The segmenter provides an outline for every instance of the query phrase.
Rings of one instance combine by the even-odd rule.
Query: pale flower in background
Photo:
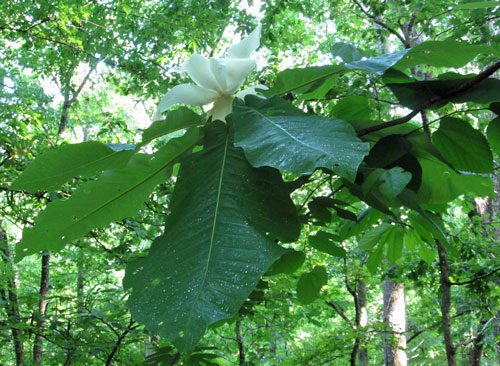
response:
[[[199,106],[214,103],[213,108],[208,112],[208,116],[212,116],[212,119],[225,121],[225,117],[231,112],[234,97],[243,98],[249,94],[256,94],[256,88],[267,89],[265,86],[259,85],[251,87],[236,93],[248,75],[256,66],[256,60],[250,58],[250,54],[258,48],[260,44],[261,24],[239,43],[231,46],[228,50],[226,58],[212,58],[208,59],[198,54],[192,55],[181,69],[189,75],[196,84],[180,84],[171,89],[162,99],[152,121],[163,119],[161,114],[177,104],[183,104],[193,106]]]

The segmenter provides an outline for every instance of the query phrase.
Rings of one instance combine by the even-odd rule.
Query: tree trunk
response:
[[[42,333],[44,325],[48,301],[47,297],[49,289],[49,278],[50,270],[49,266],[50,262],[50,254],[48,253],[42,254],[40,293],[39,291],[40,298],[37,317],[36,332],[33,349],[33,360],[35,364],[42,364],[43,340]]]
[[[368,323],[367,303],[366,294],[366,284],[363,280],[359,280],[357,286],[357,295],[358,309],[359,315],[357,318],[357,323],[358,329],[366,327]],[[360,348],[358,356],[359,366],[368,366],[368,352],[366,348],[361,345],[360,344]]]
[[[390,334],[385,336],[384,343],[384,360],[386,366],[406,366],[408,363],[406,352],[406,338],[405,334],[406,330],[406,310],[404,284],[385,280],[383,282],[383,321],[388,324],[390,330]]]
[[[84,262],[83,253],[81,249],[79,251],[77,263],[77,311],[80,315],[85,312],[84,296],[84,283],[85,275]]]
[[[239,354],[239,364],[240,366],[245,364],[245,356],[243,340],[241,333],[241,324],[240,320],[236,320],[235,330],[237,339]]]
[[[15,270],[11,258],[5,231],[0,226],[0,256],[5,265],[6,269],[5,283],[6,289],[0,287],[0,295],[5,305],[5,309],[8,317],[8,322],[13,324],[11,329],[17,366],[25,365],[24,358],[24,344],[22,340],[22,331],[15,325],[20,322],[20,317],[18,300],[17,295],[17,289],[15,279]]]
[[[456,366],[455,354],[456,350],[453,344],[451,329],[451,319],[450,315],[451,299],[451,285],[449,279],[449,270],[446,251],[444,247],[437,241],[436,241],[438,249],[439,260],[441,295],[441,306],[442,320],[443,336],[444,340],[448,366]]]
[[[470,361],[469,359],[470,366],[479,366],[481,365],[481,361],[482,353],[483,349],[484,331],[481,331],[483,327],[486,323],[487,322],[483,319],[480,323],[479,332],[480,332],[475,339],[473,343],[473,346],[470,355]]]

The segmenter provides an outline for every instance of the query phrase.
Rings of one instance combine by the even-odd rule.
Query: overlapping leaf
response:
[[[16,180],[12,183],[11,188],[25,191],[33,193],[37,191],[52,191],[57,189],[62,185],[76,176],[88,177],[110,168],[115,168],[126,164],[134,152],[130,150],[114,149],[102,143],[90,141],[84,143],[65,145],[59,147],[53,150],[48,151],[34,160]]]
[[[167,218],[165,234],[154,241],[148,256],[128,265],[124,285],[133,290],[128,302],[134,318],[145,324],[148,329],[172,341],[181,352],[191,351],[210,324],[232,316],[240,307],[267,269],[285,251],[271,240],[293,241],[299,236],[299,226],[295,208],[287,193],[279,172],[269,168],[255,169],[248,163],[241,149],[233,147],[224,124],[217,122],[208,126],[204,150],[190,156],[183,161],[171,203],[171,215]]]
[[[448,117],[441,120],[439,128],[433,135],[432,139],[433,143],[446,160],[452,164],[454,168],[458,170],[479,173],[493,173],[493,159],[491,151],[487,141],[483,134],[474,128],[467,122],[457,118],[452,118]]]
[[[21,242],[16,245],[17,260],[21,259],[25,256],[45,250],[58,251],[67,243],[80,238],[92,229],[105,226],[112,222],[134,215],[143,205],[156,185],[167,179],[167,172],[166,167],[178,158],[198,141],[199,135],[198,130],[192,130],[187,132],[185,136],[172,140],[161,150],[152,156],[136,154],[124,168],[113,170],[105,171],[99,179],[87,182],[79,187],[68,200],[51,202],[44,211],[37,216],[34,228],[25,228]]]
[[[247,96],[245,105],[237,102],[233,107],[233,113],[227,118],[235,123],[235,145],[242,147],[249,162],[255,167],[269,166],[286,171],[301,174],[312,173],[316,167],[325,167],[350,180],[354,180],[359,165],[369,150],[369,145],[360,141],[351,125],[341,120],[324,118],[318,116],[305,114],[280,98],[261,99],[253,96]]]

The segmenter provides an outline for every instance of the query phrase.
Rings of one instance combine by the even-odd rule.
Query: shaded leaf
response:
[[[338,241],[338,236],[322,231],[320,231],[314,235],[309,236],[308,240],[310,245],[317,250],[331,255],[335,257],[346,258],[346,253],[345,249],[337,245],[334,241]]]
[[[178,107],[180,108],[168,112],[165,119],[156,121],[143,132],[141,145],[145,145],[154,139],[167,134],[183,129],[201,125],[205,122],[205,118],[195,113],[191,110],[185,107]]]
[[[297,269],[301,267],[305,260],[306,256],[304,252],[300,251],[290,250],[282,255],[278,260],[274,262],[266,273],[266,275],[286,274],[290,274],[294,273]]]
[[[304,274],[299,278],[297,285],[297,296],[300,302],[304,304],[309,304],[316,300],[320,295],[320,291],[323,286],[327,284],[328,278],[326,268],[322,266],[315,266],[312,271]]]
[[[500,117],[497,117],[490,122],[487,129],[487,133],[488,142],[491,148],[496,154],[500,155]]]
[[[366,250],[370,250],[378,243],[384,239],[384,237],[393,226],[387,223],[383,223],[372,229],[366,233],[359,239],[358,244],[360,248]]]
[[[468,123],[460,119],[448,117],[441,120],[439,128],[432,136],[433,143],[445,159],[449,162],[458,170],[479,173],[492,173],[493,169],[493,157],[487,141],[483,134],[475,129]]]

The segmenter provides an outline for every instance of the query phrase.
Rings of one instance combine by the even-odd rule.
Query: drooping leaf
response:
[[[493,196],[493,185],[490,178],[477,175],[472,175],[460,174],[434,156],[424,151],[418,150],[416,154],[422,169],[422,183],[418,192],[418,198],[421,204],[439,204],[448,202],[463,194],[469,193],[478,195],[482,197],[487,196]]]
[[[167,134],[183,129],[198,126],[204,123],[204,117],[197,114],[185,107],[179,107],[179,108],[168,112],[165,119],[156,121],[143,132],[141,145],[145,145],[154,139]]]
[[[390,169],[376,169],[370,174],[368,176],[362,186],[365,195],[370,193],[382,199],[389,205],[393,202],[397,195],[403,191],[403,190],[411,180],[411,173],[405,171],[399,167],[395,167]]]
[[[262,99],[249,95],[245,100],[247,104],[235,103],[233,107],[233,112],[227,120],[233,120],[235,125],[235,145],[242,147],[249,162],[255,167],[270,166],[280,170],[301,174],[312,173],[315,168],[325,167],[350,180],[354,180],[358,167],[369,148],[368,144],[361,141],[356,135],[350,124],[340,120],[323,118],[315,115],[308,115],[297,109],[279,97],[274,97],[270,99]]]
[[[365,163],[370,167],[375,168],[385,168],[392,164],[409,152],[411,148],[411,144],[403,135],[389,135],[379,140],[373,147],[368,155],[365,159]]]
[[[393,226],[387,223],[382,223],[368,232],[363,235],[358,242],[359,248],[366,250],[370,250],[378,243],[383,240],[385,235],[387,235],[388,230],[390,230]]]
[[[422,242],[420,238],[416,233],[414,230],[406,230],[404,233],[404,245],[408,252],[409,251],[415,251],[417,247],[417,243],[418,244]]]
[[[25,256],[43,251],[60,251],[66,243],[80,238],[92,229],[106,226],[110,223],[136,214],[138,210],[142,207],[156,185],[168,179],[166,167],[175,161],[198,141],[199,131],[195,129],[187,132],[184,136],[170,141],[167,145],[152,156],[136,154],[124,168],[105,171],[99,179],[88,182],[78,187],[69,199],[62,201],[53,201],[36,217],[34,228],[26,228],[23,232],[23,238],[16,246],[17,259],[21,260]]]
[[[307,87],[319,81],[330,77],[339,74],[346,72],[348,69],[341,65],[330,65],[326,66],[321,66],[302,68],[284,70],[278,74],[276,81],[272,88],[261,93],[266,96],[280,95],[285,94],[298,89]]]
[[[291,250],[284,253],[278,260],[274,262],[266,273],[266,275],[286,274],[290,274],[294,273],[297,269],[301,267],[305,260],[306,256],[304,252],[300,251]]]
[[[404,70],[422,64],[438,67],[459,68],[464,66],[480,54],[498,54],[495,49],[485,44],[469,44],[452,39],[446,39],[448,40],[438,41],[429,40],[421,43],[410,49],[408,53],[394,66],[397,69]]]
[[[361,96],[349,96],[342,98],[336,103],[331,112],[332,116],[333,116],[342,120],[367,120],[371,119],[372,112],[372,108],[370,108],[368,98]]]
[[[36,158],[12,184],[11,189],[22,190],[33,193],[37,191],[54,191],[67,182],[76,176],[87,177],[100,173],[104,170],[125,165],[135,152],[130,150],[121,151],[117,151],[103,143],[90,141],[85,143],[63,145],[53,150],[50,150]]]
[[[384,243],[379,243],[371,253],[370,253],[366,262],[366,265],[371,274],[375,274],[376,273],[378,268],[382,262],[383,256]]]
[[[445,94],[463,84],[468,82],[471,78],[458,77],[454,79],[421,81],[409,83],[398,83],[388,84],[389,87],[396,96],[403,106],[413,109],[420,103]],[[461,103],[472,102],[481,104],[485,104],[500,101],[500,79],[487,78],[465,91],[442,100],[428,108],[431,109],[441,107],[447,103]]]
[[[496,154],[500,155],[500,117],[497,117],[490,122],[487,129],[487,136],[489,145],[491,148]]]
[[[297,285],[297,296],[300,302],[304,304],[309,304],[316,300],[320,295],[320,291],[323,286],[327,284],[328,278],[326,268],[322,266],[315,266],[313,270],[309,272],[302,275],[299,279]]]
[[[488,8],[500,6],[500,1],[475,1],[473,2],[462,3],[460,4],[455,6],[454,9],[459,10],[477,9],[482,8]]]
[[[334,57],[340,57],[343,61],[347,63],[355,61],[362,59],[364,55],[357,48],[350,44],[342,42],[337,42],[332,47],[331,52]]]
[[[128,264],[123,286],[133,289],[129,299],[129,306],[135,319],[141,322],[152,332],[160,335],[173,342],[182,353],[193,349],[209,325],[236,313],[267,269],[284,251],[273,240],[292,241],[298,237],[300,229],[295,208],[286,190],[279,171],[269,168],[254,169],[246,160],[241,149],[234,148],[224,123],[214,122],[207,127],[204,149],[187,157],[181,164],[178,179],[170,205],[171,213],[165,225],[165,234],[155,240],[147,256]]]
[[[445,159],[453,165],[455,169],[465,171],[479,173],[492,173],[493,169],[493,157],[487,141],[483,134],[475,129],[468,123],[460,119],[448,117],[441,120],[439,128],[433,135],[432,139],[433,143]]]
[[[426,263],[431,264],[432,264],[436,257],[437,252],[430,249],[428,247],[425,243],[420,243],[418,250],[418,253],[421,259],[425,261]]]
[[[387,247],[387,258],[390,264],[394,264],[401,256],[403,252],[404,231],[401,226],[396,225],[391,228],[389,233],[386,235],[385,240]]]
[[[345,249],[337,245],[334,241],[338,241],[338,237],[335,235],[324,231],[320,231],[313,235],[309,236],[308,240],[310,245],[317,250],[331,255],[335,257],[346,258],[346,253]]]
[[[386,71],[392,67],[408,53],[409,49],[397,51],[396,52],[359,60],[344,64],[347,67],[352,70],[362,70],[379,75],[383,75]]]

